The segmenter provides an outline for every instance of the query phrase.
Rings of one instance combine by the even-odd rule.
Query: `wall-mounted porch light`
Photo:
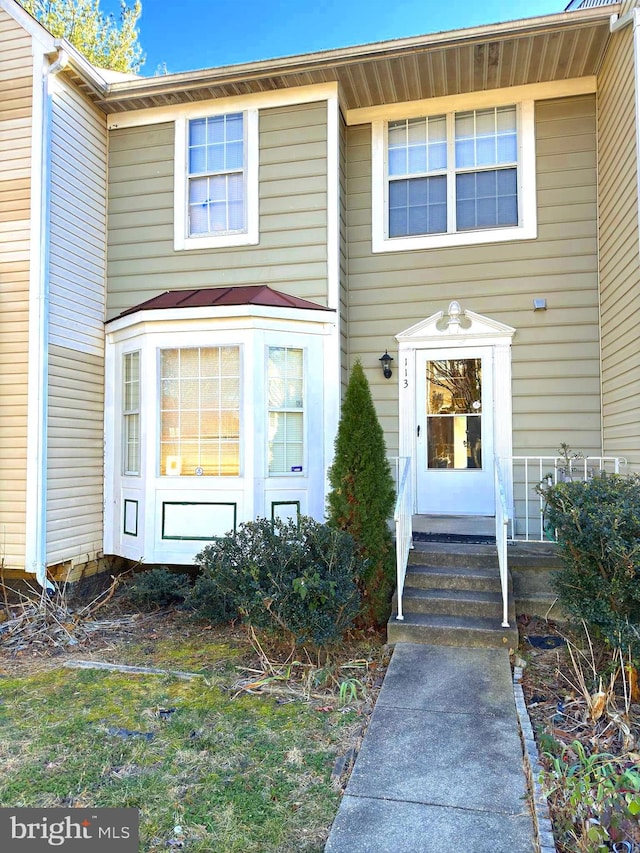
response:
[[[391,363],[393,360],[393,356],[392,358],[385,349],[385,354],[378,359],[381,363],[383,374],[386,379],[388,379],[392,377]]]

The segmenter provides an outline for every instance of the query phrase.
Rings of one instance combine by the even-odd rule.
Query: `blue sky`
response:
[[[233,2],[229,0],[142,0],[143,11],[140,23],[140,41],[147,58],[142,70],[143,75],[153,75],[164,62],[169,73],[251,61],[332,48],[561,12],[568,1],[556,0],[481,0],[330,0],[285,0]],[[104,12],[119,12],[119,0],[102,0],[101,7]]]

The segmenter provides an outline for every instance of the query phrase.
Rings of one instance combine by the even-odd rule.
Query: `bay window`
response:
[[[204,542],[226,535],[242,522],[261,517],[324,516],[328,422],[334,430],[339,407],[333,374],[325,369],[336,340],[334,313],[326,309],[263,304],[200,306],[194,309],[166,307],[150,318],[149,309],[128,312],[108,322],[106,355],[105,552],[148,563],[191,564]],[[271,301],[281,303],[282,295],[271,291]],[[219,291],[212,289],[210,300],[217,303]],[[182,305],[182,290],[172,294]],[[157,297],[166,306],[167,293]]]

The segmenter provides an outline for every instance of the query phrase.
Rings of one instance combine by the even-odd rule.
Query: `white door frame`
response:
[[[419,349],[414,350],[416,363],[416,422],[420,429],[415,429],[416,508],[418,513],[430,515],[472,515],[493,516],[495,507],[493,400],[493,348],[487,347],[456,348],[443,350]],[[426,364],[433,359],[437,361],[453,359],[481,359],[481,434],[482,460],[480,468],[456,467],[443,469],[428,467],[428,449],[430,425],[426,405],[428,389],[426,379]]]
[[[512,456],[511,344],[515,329],[492,319],[468,310],[463,310],[457,301],[453,301],[446,312],[442,310],[396,335],[399,346],[398,359],[399,403],[399,456],[411,458],[412,488],[415,514],[417,477],[416,462],[417,389],[416,380],[416,354],[418,350],[437,350],[463,348],[489,348],[494,352],[491,361],[493,366],[494,444],[495,457],[506,460]],[[512,487],[511,465],[502,464],[508,507],[511,503]]]

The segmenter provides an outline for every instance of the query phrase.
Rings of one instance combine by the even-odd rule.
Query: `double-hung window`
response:
[[[268,347],[268,472],[271,475],[303,473],[304,439],[304,380],[303,369],[304,363],[303,350],[299,348]]]
[[[128,475],[140,475],[140,351],[124,353],[123,360],[123,474]]]
[[[244,117],[242,112],[189,120],[188,159],[188,232],[191,237],[203,234],[230,234],[244,231],[246,218],[245,185],[245,164]]]
[[[176,120],[175,235],[175,249],[209,248],[258,243],[258,194],[257,179],[258,171],[257,112],[253,110],[205,116],[197,116]]]
[[[406,118],[387,122],[375,122],[373,130],[373,251],[388,251],[451,246],[535,237],[535,152],[532,103],[527,103]]]

